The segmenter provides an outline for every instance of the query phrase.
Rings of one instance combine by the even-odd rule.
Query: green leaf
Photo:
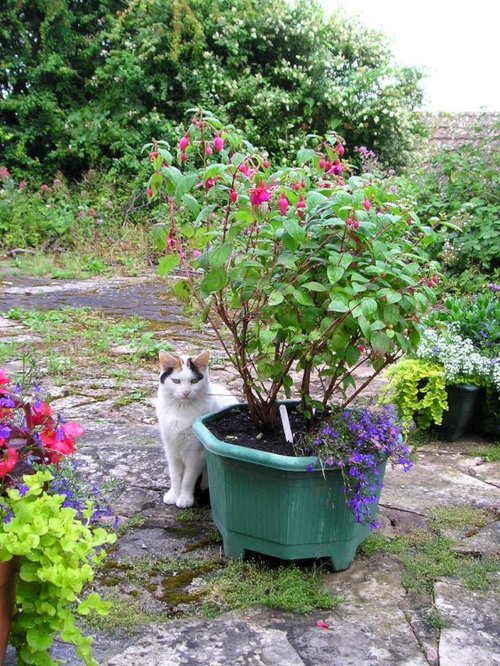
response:
[[[302,163],[308,162],[308,161],[312,160],[315,154],[314,150],[305,148],[301,148],[297,153],[297,162]]]
[[[314,302],[310,295],[298,289],[293,289],[293,295],[295,299],[299,304],[307,306],[312,305],[314,305]]]
[[[386,334],[378,331],[371,336],[370,340],[370,344],[372,348],[377,354],[384,355],[389,351],[391,344],[390,340]]]
[[[383,312],[383,318],[384,322],[388,325],[392,325],[392,326],[396,325],[399,319],[399,308],[395,305],[389,304],[384,307]]]
[[[328,310],[334,312],[344,313],[349,311],[349,306],[347,302],[342,300],[338,298],[333,298],[330,302],[328,306]]]
[[[272,306],[276,306],[283,302],[284,298],[284,296],[281,292],[277,291],[273,291],[270,295],[268,301],[268,305]]]
[[[177,183],[175,191],[175,197],[177,201],[182,201],[185,194],[186,194],[191,190],[193,186],[198,180],[197,174],[187,174],[181,176]]]
[[[361,310],[366,317],[368,317],[373,314],[377,311],[377,303],[375,299],[370,297],[366,297],[361,300]]]
[[[227,261],[231,255],[232,251],[232,246],[226,243],[221,245],[210,251],[208,260],[211,267],[214,268],[221,268]]]
[[[173,288],[173,292],[176,297],[180,300],[184,302],[188,302],[191,297],[191,288],[187,280],[181,280],[177,282]]]
[[[327,276],[331,284],[335,284],[341,279],[345,272],[345,268],[339,266],[335,266],[329,265],[327,268]]]
[[[388,304],[391,304],[399,302],[402,298],[402,297],[401,293],[391,290],[389,290],[386,294],[386,299]]]
[[[220,268],[216,268],[207,273],[202,281],[200,285],[200,289],[204,294],[208,294],[216,292],[225,287],[229,279],[225,271]]]
[[[189,194],[183,194],[182,201],[195,218],[199,215],[200,210],[200,206],[198,202],[193,195]]]
[[[36,650],[41,651],[47,650],[52,644],[52,639],[51,635],[44,631],[41,631],[35,628],[27,629],[26,635],[26,639],[29,646]]]
[[[303,243],[305,236],[305,231],[297,222],[293,220],[287,219],[284,223],[284,228],[287,233],[292,237],[299,247]]]
[[[352,367],[359,360],[360,354],[358,347],[349,344],[345,352],[345,356],[347,364]]]
[[[308,291],[320,292],[324,292],[328,290],[323,285],[319,283],[314,281],[311,281],[300,285],[301,287],[310,290]]]
[[[163,278],[167,276],[180,262],[180,258],[177,254],[173,254],[161,258],[159,263],[158,272],[159,276]]]
[[[177,187],[177,185],[180,181],[184,175],[175,167],[171,166],[162,168],[162,172],[172,186]]]
[[[267,346],[271,344],[275,339],[277,335],[277,331],[275,330],[264,329],[259,331],[259,338],[261,342],[264,346]]]

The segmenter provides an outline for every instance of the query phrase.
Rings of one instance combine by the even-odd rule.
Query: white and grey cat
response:
[[[166,455],[171,483],[170,490],[164,495],[163,500],[166,504],[174,504],[180,508],[191,507],[194,502],[194,491],[197,480],[201,474],[201,489],[208,488],[205,453],[203,447],[192,432],[191,428],[195,418],[239,402],[224,386],[210,382],[208,373],[209,351],[204,351],[195,358],[159,351],[160,375],[156,407],[161,436]]]

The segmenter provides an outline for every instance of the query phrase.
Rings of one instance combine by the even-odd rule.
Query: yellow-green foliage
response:
[[[390,402],[396,406],[399,416],[407,428],[411,427],[413,419],[419,428],[427,428],[433,423],[438,424],[442,422],[443,411],[448,408],[444,371],[443,367],[439,364],[417,359],[404,359],[388,370],[389,384],[382,398],[382,402]]]
[[[15,609],[11,629],[10,639],[17,652],[18,665],[31,664],[47,666],[57,663],[49,655],[54,635],[59,634],[63,640],[75,644],[77,654],[87,666],[97,666],[91,651],[92,638],[83,636],[75,623],[76,616],[88,615],[90,611],[107,612],[109,605],[101,600],[97,593],[84,594],[83,587],[93,579],[93,567],[100,563],[105,555],[102,545],[116,541],[116,536],[101,528],[92,528],[88,523],[93,510],[90,502],[84,514],[84,522],[79,519],[74,509],[62,506],[65,498],[61,494],[50,495],[45,491],[46,484],[52,479],[49,471],[24,476],[25,491],[22,495],[17,488],[11,489],[1,499],[9,519],[0,526],[0,563],[16,557],[19,564]]]

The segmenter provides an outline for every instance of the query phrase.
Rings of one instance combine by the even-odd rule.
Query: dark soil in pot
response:
[[[286,442],[282,426],[279,418],[274,432],[264,432],[258,428],[247,411],[234,410],[222,416],[216,420],[206,424],[208,428],[219,440],[257,450],[294,457],[295,453],[290,443]],[[291,428],[294,435],[305,432],[305,421],[303,415],[289,408],[288,411]]]

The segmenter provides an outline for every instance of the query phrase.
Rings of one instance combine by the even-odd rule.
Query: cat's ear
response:
[[[182,368],[182,359],[176,356],[164,351],[159,351],[159,360],[162,371],[165,371],[169,369]]]
[[[195,358],[191,360],[195,366],[200,369],[202,368],[206,368],[208,365],[209,360],[210,356],[210,352],[205,350]]]

